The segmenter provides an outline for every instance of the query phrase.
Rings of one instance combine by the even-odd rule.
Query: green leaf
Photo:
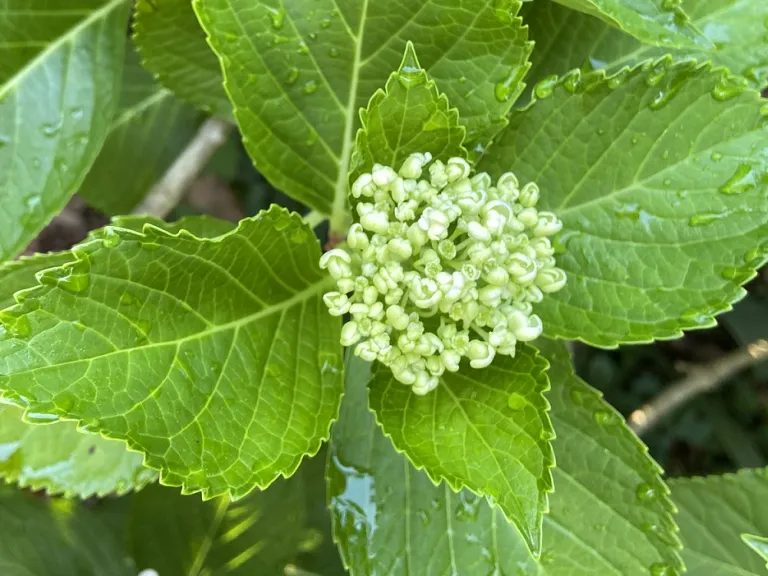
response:
[[[170,90],[178,97],[207,112],[224,117],[231,117],[232,106],[224,89],[221,68],[218,59],[206,42],[205,35],[194,13],[190,0],[137,0],[133,39],[142,57],[144,66],[153,74],[162,85]]]
[[[550,497],[551,512],[544,516],[543,553],[539,562],[530,555],[522,538],[497,509],[465,489],[456,495],[443,484],[435,486],[424,472],[414,469],[404,456],[396,452],[364,409],[369,366],[352,356],[347,367],[347,388],[338,423],[334,424],[328,468],[328,491],[336,542],[353,576],[380,574],[406,575],[479,574],[537,574],[541,576],[646,576],[659,573],[665,567],[681,570],[668,490],[659,477],[659,467],[647,456],[645,448],[623,423],[620,415],[601,400],[600,395],[573,374],[567,352],[561,344],[538,340],[552,361],[551,417],[558,435],[554,442],[559,465],[553,469],[556,490]]]
[[[404,456],[396,451],[377,425],[367,407],[367,390],[365,385],[370,375],[370,365],[353,355],[349,355],[346,372],[347,384],[339,420],[333,427],[327,472],[328,495],[332,516],[334,535],[344,561],[353,576],[371,576],[375,574],[434,576],[448,574],[518,574],[520,569],[527,568],[524,574],[530,574],[535,564],[529,558],[524,541],[499,510],[465,488],[457,494],[444,482],[436,486],[425,473],[414,468]]]
[[[182,576],[204,574],[227,574],[249,576],[257,574],[272,575],[283,574],[283,569],[296,555],[303,533],[305,517],[302,476],[297,474],[289,480],[279,479],[264,492],[255,491],[236,503],[225,497],[207,501],[183,495],[177,490],[157,485],[149,487],[132,498],[128,532],[129,548],[139,570],[153,569],[164,576]]]
[[[453,156],[467,157],[467,153],[462,145],[467,131],[459,124],[458,110],[450,108],[447,98],[439,92],[419,63],[412,43],[408,42],[403,59],[397,72],[392,74],[386,84],[386,90],[378,90],[372,97],[367,107],[360,112],[362,125],[357,134],[352,170],[353,178],[363,172],[371,172],[374,162],[398,168],[411,153],[430,152],[434,158],[445,160]]]
[[[766,576],[765,538],[768,533],[768,517],[765,513],[765,504],[768,500],[768,469],[746,469],[734,474],[701,478],[677,479],[670,481],[673,499],[678,509],[678,519],[684,545],[683,555],[687,568],[686,576]]]
[[[693,58],[699,61],[711,61],[745,77],[755,89],[768,86],[768,37],[765,23],[768,19],[768,3],[749,0],[737,0],[725,3],[721,0],[685,0],[682,6],[691,17],[692,21],[713,44],[715,49],[676,49],[660,48],[644,44],[596,19],[571,10],[550,1],[538,1],[526,5],[520,12],[530,29],[530,35],[536,44],[536,51],[528,78],[535,82],[550,74],[563,74],[574,68],[604,68],[616,70],[625,65],[634,65],[648,58],[657,58],[669,52],[677,59]]]
[[[762,559],[768,561],[768,538],[760,537],[748,534],[741,534],[742,541],[755,551]],[[765,565],[768,569],[768,564]]]
[[[134,216],[115,216],[111,221],[112,226],[131,230],[142,233],[147,226],[150,234],[153,228],[158,228],[175,235],[184,230],[199,238],[212,239],[230,232],[235,228],[235,224],[206,215],[197,215],[185,216],[174,222],[166,222],[158,218],[147,215]],[[97,231],[94,239],[102,232]]]
[[[599,0],[555,0],[563,5],[600,19],[609,24],[646,43],[667,47],[711,48],[711,43],[690,21],[690,17],[681,7],[681,0]]]
[[[118,99],[123,56],[125,28],[130,4],[127,0],[87,0],[79,3],[76,9],[61,3],[35,2],[17,10],[6,4],[0,10],[3,27],[3,42],[0,46],[0,223],[0,261],[8,259],[19,253],[66,203],[79,186],[102,145]]]
[[[8,482],[54,494],[87,498],[93,495],[101,496],[112,493],[121,494],[140,488],[157,478],[157,473],[142,466],[142,455],[127,451],[124,443],[106,439],[98,435],[79,432],[73,422],[51,422],[50,418],[43,417],[41,421],[35,421],[35,415],[28,413],[26,421],[22,421],[23,411],[15,407],[0,404],[0,475]]]
[[[291,3],[274,0],[197,0],[193,3],[214,51],[221,57],[227,88],[245,144],[257,167],[275,187],[324,214],[344,210],[347,192],[347,175],[359,120],[358,111],[385,82],[400,61],[407,41],[412,40],[426,71],[455,106],[468,129],[470,146],[485,145],[490,134],[505,125],[504,117],[520,91],[530,49],[525,28],[515,16],[520,4],[511,0],[472,0],[383,3],[366,0],[338,5],[334,0],[303,0]]]
[[[207,498],[226,493],[236,498],[269,484],[280,474],[291,475],[304,455],[316,453],[337,412],[341,394],[339,321],[328,316],[321,296],[332,280],[318,269],[319,244],[298,216],[276,207],[244,221],[233,232],[208,241],[182,231],[175,235],[147,225],[142,234],[109,226],[99,237],[74,249],[78,261],[40,275],[40,286],[23,292],[22,303],[0,314],[0,384],[7,396],[31,412],[75,419],[88,430],[123,440],[146,456],[146,465],[160,470],[163,483],[183,486],[186,492],[202,491]]]
[[[10,261],[0,264],[0,310],[13,306],[16,302],[12,296],[17,292],[37,285],[36,274],[43,270],[60,266],[73,260],[73,256],[68,252],[38,254],[28,257],[23,257],[14,261]]]
[[[133,576],[137,573],[129,569],[123,557],[123,551],[119,543],[115,541],[106,525],[92,512],[78,507],[71,501],[52,499],[45,500],[9,488],[0,488],[0,517],[4,520],[0,526],[0,568],[6,576]]]
[[[647,449],[626,425],[622,416],[601,398],[599,393],[574,374],[569,355],[563,344],[541,339],[535,342],[550,363],[548,374],[553,385],[548,397],[552,407],[550,412],[557,437],[553,443],[558,465],[553,470],[555,491],[550,498],[550,512],[544,518],[545,551],[541,563],[547,576],[636,575],[667,576],[682,572],[683,567],[678,550],[680,546],[668,488],[660,478],[661,468],[647,455]]]
[[[458,373],[444,373],[436,390],[423,397],[415,396],[410,388],[396,381],[388,370],[379,367],[371,384],[370,405],[383,429],[398,450],[404,452],[417,468],[423,469],[435,483],[444,480],[456,490],[466,487],[479,495],[493,497],[503,512],[519,528],[531,550],[538,554],[541,546],[541,522],[547,507],[547,494],[552,488],[551,468],[554,464],[551,442],[554,435],[547,411],[549,406],[542,394],[550,387],[545,370],[548,363],[530,347],[521,345],[517,349],[515,358],[503,357],[481,371],[464,366]]]
[[[79,194],[92,206],[107,214],[122,214],[130,212],[143,198],[155,182],[165,171],[195,132],[198,114],[193,108],[176,99],[171,92],[158,86],[147,72],[142,68],[136,53],[128,42],[124,67],[120,105],[109,129],[109,133],[100,153],[79,190]]]
[[[523,182],[536,181],[541,189],[541,208],[556,212],[565,225],[555,243],[558,263],[568,274],[568,285],[536,306],[548,335],[609,347],[621,342],[643,342],[680,336],[682,330],[714,326],[713,317],[744,296],[742,284],[751,279],[768,254],[768,157],[764,151],[767,108],[761,109],[759,94],[731,84],[724,72],[689,63],[671,64],[666,58],[605,79],[602,71],[580,78],[577,71],[537,92],[542,99],[511,115],[509,127],[478,164],[493,176],[512,169]]]

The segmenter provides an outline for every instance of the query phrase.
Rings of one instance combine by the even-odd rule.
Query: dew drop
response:
[[[102,240],[104,247],[109,248],[115,248],[120,244],[121,240],[120,236],[114,229],[110,227],[105,227],[104,232]]]
[[[674,11],[681,6],[681,0],[662,0],[662,9],[669,11]]]
[[[78,321],[75,321],[71,323],[75,329],[80,332],[84,332],[87,328],[82,322]]]
[[[714,152],[710,155],[710,159],[714,162],[718,162],[723,159],[723,154],[722,154],[718,152]]]
[[[79,107],[75,107],[70,110],[70,114],[72,119],[76,121],[81,119],[84,115],[84,113],[83,109]]]
[[[149,320],[143,319],[137,319],[133,322],[138,330],[142,332],[146,337],[152,329],[152,324]]]
[[[650,485],[646,483],[641,483],[643,484],[638,485],[635,492],[638,499],[642,502],[650,502],[654,500],[657,495],[655,488]]]
[[[540,563],[544,565],[551,565],[555,560],[555,554],[550,550],[541,555]]]
[[[419,63],[412,45],[408,44],[403,60],[397,75],[399,81],[402,86],[406,88],[410,88],[424,83],[427,77],[423,72]]]
[[[27,338],[31,335],[32,331],[31,325],[27,316],[14,313],[8,311],[0,312],[0,324],[8,334],[15,338],[23,339]]]
[[[699,226],[703,226],[711,224],[726,217],[730,213],[726,212],[720,213],[707,213],[697,214],[693,216],[689,219],[689,225],[695,227]]]
[[[609,88],[615,89],[620,87],[626,83],[629,77],[630,73],[629,69],[621,71],[610,77],[607,81]]]
[[[294,229],[291,233],[289,237],[290,241],[294,244],[301,244],[307,241],[308,234],[307,229],[303,227],[299,227]]]
[[[59,420],[59,416],[53,414],[49,414],[37,412],[27,412],[24,416],[25,421],[31,424],[48,424],[56,422]]]
[[[458,81],[459,81],[460,84],[462,84],[466,83],[466,78],[465,76],[461,76]]]
[[[562,78],[562,85],[565,90],[571,94],[575,94],[580,85],[581,79],[581,72],[577,69],[570,72]]]
[[[615,213],[618,218],[634,220],[639,220],[641,210],[638,203],[627,203],[621,205],[615,209]]]
[[[524,396],[516,392],[509,395],[508,404],[509,408],[515,411],[520,411],[524,409],[528,403]]]
[[[582,406],[585,401],[585,396],[583,392],[579,390],[575,389],[570,392],[571,399],[575,405]]]
[[[306,43],[302,41],[300,43],[299,41],[297,52],[302,55],[308,55],[309,53],[309,49]]]
[[[309,39],[313,41],[316,41],[318,36],[317,33],[313,33],[315,32],[308,34]]]
[[[90,283],[90,277],[88,273],[78,270],[71,266],[69,266],[47,271],[40,275],[39,279],[42,284],[57,286],[73,294],[81,293],[87,289]]]
[[[315,131],[312,127],[308,128],[307,138],[305,142],[306,146],[313,146],[317,141],[318,135],[316,131]]]
[[[428,526],[430,522],[430,517],[427,511],[423,510],[418,510],[417,514],[421,521],[423,526]]]
[[[612,413],[608,411],[604,410],[599,410],[594,413],[594,419],[596,423],[602,426],[608,426],[614,423],[614,417]]]
[[[318,87],[318,83],[314,80],[310,80],[306,82],[305,82],[303,86],[303,91],[307,94],[311,94],[317,91]]]
[[[60,121],[56,123],[46,123],[41,126],[41,131],[43,135],[50,138],[55,136],[60,130],[63,124]]]
[[[578,230],[568,230],[558,234],[552,241],[552,246],[556,254],[566,253],[568,245],[573,238],[581,236],[582,232]]]
[[[119,303],[123,305],[129,306],[134,304],[138,302],[138,299],[134,296],[127,292],[124,292],[119,299]]]
[[[6,135],[2,134],[0,134],[0,149],[4,148],[6,146],[10,143],[10,137]]]
[[[282,9],[278,9],[270,7],[266,7],[272,26],[275,30],[279,30],[283,28],[284,24],[285,13]]]
[[[290,67],[288,76],[286,80],[286,84],[291,85],[295,84],[299,76],[299,69],[295,67]]]
[[[727,182],[719,188],[719,192],[728,195],[735,195],[754,190],[758,185],[760,179],[760,175],[751,164],[743,163],[738,166],[735,172]]]
[[[328,18],[321,20],[321,27],[324,29],[326,29],[330,27],[332,23],[332,21]]]
[[[635,145],[638,143],[639,139],[637,136],[633,136],[631,140],[631,142],[634,146]]]
[[[334,47],[333,47],[329,49],[328,53],[330,57],[334,58],[338,57],[340,53],[338,49]]]
[[[542,99],[546,98],[552,95],[553,91],[557,84],[558,78],[556,75],[551,75],[544,78],[538,82],[534,88],[534,92],[537,98]]]
[[[659,563],[654,563],[650,568],[650,572],[651,576],[679,576],[678,571],[674,568],[668,565]]]

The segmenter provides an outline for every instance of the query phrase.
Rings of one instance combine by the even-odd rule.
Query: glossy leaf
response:
[[[4,520],[0,524],[0,570],[10,576],[104,576],[135,576],[136,572],[129,569],[122,548],[111,535],[105,524],[91,511],[80,508],[73,502],[55,499],[45,500],[8,488],[0,487],[0,517]]]
[[[155,182],[165,171],[195,132],[199,116],[194,109],[175,98],[171,92],[158,86],[141,66],[138,56],[129,43],[126,53],[120,104],[109,129],[109,133],[102,149],[79,190],[80,195],[92,206],[107,214],[128,214],[143,198]]]
[[[538,340],[552,364],[551,415],[558,437],[553,441],[559,464],[553,470],[556,490],[550,496],[551,511],[544,516],[543,554],[538,562],[530,555],[521,536],[498,510],[466,489],[457,494],[442,484],[435,486],[423,471],[416,470],[403,455],[397,453],[364,409],[367,365],[353,356],[347,368],[347,389],[338,422],[333,429],[328,470],[329,501],[333,517],[334,534],[343,557],[353,576],[369,575],[518,574],[546,576],[647,576],[651,574],[674,574],[681,566],[667,489],[659,477],[659,469],[617,413],[602,400],[599,394],[574,375],[563,345]]]
[[[386,90],[378,90],[373,96],[366,109],[361,110],[362,125],[357,135],[352,174],[371,171],[375,163],[398,168],[411,153],[428,152],[435,158],[446,160],[453,156],[466,156],[466,151],[462,146],[465,136],[465,130],[459,123],[458,110],[450,108],[447,98],[439,93],[434,82],[430,80],[418,61],[413,45],[409,42],[398,71],[392,74],[386,84]]]
[[[75,10],[64,4],[35,0],[25,4],[23,10],[14,9],[6,3],[0,12],[0,123],[0,261],[16,256],[64,206],[80,184],[102,145],[118,99],[123,56],[125,27],[130,3],[126,0],[83,0]]]
[[[317,265],[321,250],[315,238],[297,215],[276,207],[244,221],[233,232],[208,241],[182,231],[175,235],[146,225],[143,234],[111,226],[98,238],[76,247],[77,262],[40,275],[40,286],[23,292],[22,303],[1,313],[4,327],[0,341],[0,387],[27,411],[76,419],[89,430],[127,441],[132,448],[145,454],[148,466],[160,469],[163,483],[183,486],[186,492],[202,491],[208,497],[229,493],[236,498],[271,483],[279,474],[291,475],[305,454],[315,454],[337,412],[341,393],[339,321],[328,316],[320,295],[330,284]]]
[[[625,424],[623,417],[600,397],[599,393],[574,374],[569,355],[563,344],[540,339],[534,342],[551,364],[548,372],[552,385],[548,398],[552,404],[551,415],[557,437],[554,442],[557,465],[553,470],[555,491],[550,498],[550,511],[544,519],[545,551],[541,559],[541,566],[547,576],[590,576],[595,574],[622,576],[671,576],[683,572],[679,551],[680,545],[668,488],[660,477],[661,469],[647,454],[647,449]]]
[[[503,512],[521,531],[529,547],[538,554],[541,544],[541,521],[547,506],[547,493],[552,490],[551,468],[554,464],[551,442],[554,435],[547,411],[549,406],[543,395],[550,385],[545,372],[547,364],[531,347],[520,345],[514,358],[498,357],[490,367],[478,371],[465,365],[458,373],[444,373],[436,389],[423,397],[413,394],[410,388],[396,381],[388,370],[379,367],[371,384],[370,405],[383,429],[398,450],[404,452],[417,468],[423,469],[435,483],[444,480],[456,490],[466,487],[478,495],[493,497]]]
[[[205,35],[192,8],[191,0],[137,0],[134,21],[134,41],[141,55],[144,66],[151,72],[164,87],[172,91],[176,97],[186,101],[205,111],[224,117],[231,116],[232,106],[224,89],[221,68],[218,59],[206,42]]]
[[[50,418],[42,417],[42,421],[36,420],[36,414],[27,414],[27,421],[22,421],[23,411],[16,407],[0,404],[0,477],[21,487],[29,487],[35,490],[44,490],[48,493],[87,498],[93,495],[101,496],[112,493],[121,494],[141,487],[157,478],[157,473],[142,466],[142,455],[127,451],[124,443],[106,439],[98,435],[79,432],[73,422],[51,422]]]
[[[199,238],[212,239],[231,232],[235,227],[234,223],[206,215],[192,215],[183,217],[173,222],[166,222],[158,218],[147,215],[137,216],[116,216],[111,221],[111,225],[115,227],[124,228],[138,232],[143,232],[146,226],[150,232],[154,228],[160,228],[172,234],[177,234],[183,230]],[[94,237],[98,237],[101,231],[97,231]]]
[[[500,511],[465,488],[457,494],[443,482],[436,486],[424,472],[414,468],[403,454],[398,453],[376,424],[373,415],[368,411],[366,383],[370,376],[370,365],[350,354],[346,372],[347,385],[339,420],[333,427],[327,472],[328,493],[332,516],[334,535],[344,561],[352,576],[403,575],[435,576],[449,574],[517,574],[522,567],[533,568],[524,541]]]
[[[43,270],[60,266],[73,260],[72,254],[66,252],[37,254],[0,264],[0,310],[10,307],[16,303],[13,297],[15,292],[37,285],[36,274]]]
[[[672,497],[679,510],[678,517],[684,545],[683,555],[689,576],[763,576],[767,574],[765,539],[768,534],[768,518],[765,513],[765,504],[768,500],[768,469],[746,469],[734,474],[701,478],[671,480]]]
[[[558,263],[568,274],[567,286],[536,306],[548,336],[576,339],[607,348],[621,342],[642,342],[679,336],[682,330],[713,326],[715,316],[745,295],[742,286],[768,256],[768,161],[764,145],[767,108],[761,109],[759,94],[731,84],[722,72],[690,63],[673,65],[663,59],[608,78],[597,72],[580,79],[576,73],[536,90],[541,99],[511,116],[509,127],[481,160],[478,168],[496,176],[510,169],[524,182],[536,181],[541,189],[540,208],[555,211],[565,224],[555,243]]]
[[[677,59],[693,58],[701,62],[710,61],[746,78],[754,88],[761,88],[768,85],[768,28],[764,25],[768,18],[768,3],[749,0],[737,0],[725,3],[721,0],[684,0],[682,6],[691,17],[692,21],[713,44],[713,49],[677,49],[661,48],[642,43],[594,18],[569,9],[550,1],[537,1],[526,5],[521,12],[530,29],[530,38],[536,42],[536,53],[528,78],[534,83],[551,74],[563,74],[574,68],[604,68],[615,70],[626,65],[634,65],[648,58],[657,58],[669,52]]]
[[[246,146],[260,172],[277,188],[317,210],[327,213],[343,211],[347,193],[347,175],[359,121],[358,111],[384,83],[400,62],[407,40],[414,41],[421,63],[459,112],[469,131],[470,145],[485,145],[490,133],[504,125],[504,117],[520,91],[530,49],[526,32],[516,14],[520,4],[511,0],[427,0],[420,2],[377,3],[369,0],[339,4],[331,0],[304,0],[290,3],[273,0],[195,0],[194,7],[214,49],[222,60],[226,84]]]
[[[303,535],[305,510],[302,494],[303,485],[301,475],[297,474],[289,480],[279,479],[264,492],[255,491],[235,503],[225,497],[208,501],[182,495],[178,490],[157,485],[147,488],[132,498],[128,531],[129,549],[139,570],[153,569],[164,576],[183,576],[203,574],[227,574],[249,576],[256,574],[273,575],[284,574],[283,569],[295,556]]]
[[[680,0],[556,0],[560,4],[598,18],[646,43],[667,47],[711,47],[710,43],[690,21],[690,16],[682,9]]]

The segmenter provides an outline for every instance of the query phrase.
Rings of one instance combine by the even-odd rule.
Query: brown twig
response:
[[[161,218],[165,218],[181,200],[191,184],[217,149],[226,142],[228,136],[233,127],[230,123],[218,118],[213,117],[206,120],[200,127],[196,134],[158,182],[153,187],[143,201],[134,209],[133,214],[149,214]]]
[[[768,358],[768,341],[762,339],[754,342],[743,348],[721,357],[710,363],[691,367],[688,376],[665,389],[662,393],[640,408],[631,413],[628,419],[629,426],[640,436],[645,433],[676,408],[698,395],[715,390],[722,385],[731,377],[747,367],[757,363]]]

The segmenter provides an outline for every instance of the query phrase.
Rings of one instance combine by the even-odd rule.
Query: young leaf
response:
[[[55,499],[43,500],[16,490],[0,487],[0,518],[4,519],[0,526],[0,566],[4,575],[65,576],[135,576],[136,572],[126,565],[122,548],[112,536],[106,525],[93,512],[78,507],[72,502]]]
[[[345,564],[353,576],[372,576],[376,574],[434,576],[448,574],[517,574],[520,569],[528,568],[523,573],[532,575],[535,566],[521,537],[500,511],[465,488],[457,494],[443,482],[436,486],[424,472],[414,468],[405,456],[397,452],[376,424],[368,408],[366,384],[370,377],[370,365],[350,353],[347,360],[346,375],[347,385],[339,420],[333,427],[327,471],[328,495],[332,516],[334,536]]]
[[[409,42],[398,71],[392,74],[386,84],[386,91],[378,90],[372,97],[367,107],[360,112],[362,125],[357,134],[355,152],[353,156],[352,178],[363,172],[371,172],[374,162],[398,168],[411,153],[430,152],[434,158],[445,160],[453,156],[467,156],[466,150],[462,146],[465,136],[465,129],[460,125],[458,111],[450,108],[447,98],[439,93],[434,82],[429,80],[426,72],[420,66],[413,45]]]
[[[65,204],[76,190],[96,157],[107,133],[118,98],[123,57],[125,28],[130,4],[129,0],[91,0],[75,10],[63,3],[38,3],[23,10],[14,9],[6,3],[0,9],[0,17],[3,22],[3,42],[0,46],[0,189],[0,230],[0,261],[11,258],[21,251]]]
[[[535,343],[550,363],[548,374],[553,385],[548,397],[552,405],[551,416],[557,437],[553,443],[558,465],[553,470],[555,492],[550,498],[550,512],[545,516],[544,527],[545,554],[541,557],[545,572],[549,576],[604,575],[670,576],[682,573],[683,567],[679,553],[680,544],[673,515],[675,509],[669,497],[669,490],[660,477],[661,469],[647,454],[647,449],[627,427],[621,415],[602,399],[599,393],[574,374],[568,351],[562,343],[539,339]]]
[[[359,126],[358,111],[385,82],[400,61],[407,41],[413,40],[424,68],[456,107],[468,129],[470,145],[485,145],[490,134],[503,126],[506,114],[521,89],[530,49],[526,32],[516,14],[520,2],[509,0],[462,0],[448,3],[431,0],[393,4],[365,0],[339,6],[332,0],[304,0],[290,3],[273,0],[195,0],[194,7],[214,49],[221,59],[227,88],[245,144],[259,171],[276,187],[313,208],[326,213],[344,211],[348,173],[356,130]]]
[[[22,421],[23,411],[15,407],[0,404],[0,477],[21,487],[29,487],[35,490],[44,490],[49,494],[63,494],[68,497],[75,496],[86,498],[94,495],[101,496],[113,493],[120,494],[143,487],[147,483],[157,479],[157,473],[142,466],[142,455],[127,451],[124,443],[106,439],[98,435],[79,432],[73,422],[52,422],[49,417],[35,422],[35,414],[27,414],[27,421]]]
[[[190,0],[137,0],[133,39],[141,55],[144,65],[162,85],[170,90],[178,97],[207,112],[224,117],[231,117],[232,107],[224,89],[221,68],[217,58],[205,41],[205,35],[192,8]]]
[[[249,576],[256,574],[283,574],[283,569],[296,555],[305,524],[302,475],[297,474],[288,480],[279,479],[264,492],[255,491],[236,503],[225,497],[207,501],[182,495],[178,490],[157,485],[149,487],[134,496],[131,503],[128,527],[129,550],[139,570],[153,569],[163,576],[180,576],[204,574],[226,574]]]
[[[667,47],[712,48],[710,41],[690,22],[690,17],[680,6],[681,0],[587,0],[555,0],[563,5],[598,18],[646,43]]]
[[[745,293],[742,286],[768,256],[768,160],[764,148],[767,108],[761,109],[759,95],[731,82],[724,72],[690,62],[672,65],[666,58],[607,78],[600,71],[580,79],[576,72],[536,90],[539,99],[524,110],[513,112],[508,127],[478,165],[495,176],[512,169],[523,182],[536,181],[541,189],[541,207],[556,212],[565,225],[555,242],[559,265],[568,273],[568,285],[536,306],[547,334],[605,346],[679,336],[682,330],[712,326],[714,315],[726,310]]]
[[[669,52],[677,59],[691,58],[701,61],[711,60],[715,66],[723,66],[747,79],[753,88],[763,89],[768,83],[768,40],[765,23],[768,19],[768,3],[741,0],[725,3],[720,0],[685,0],[682,5],[693,22],[713,44],[716,49],[675,49],[661,48],[642,43],[634,38],[595,19],[552,2],[532,2],[522,9],[521,14],[530,28],[530,35],[536,44],[536,54],[528,78],[535,82],[550,74],[563,74],[574,68],[604,68],[616,70],[625,65],[634,65],[649,58],[657,58]]]
[[[198,113],[191,107],[176,99],[171,92],[157,85],[150,76],[141,66],[138,56],[129,41],[126,51],[120,104],[111,124],[107,138],[101,151],[78,192],[90,205],[107,214],[122,214],[130,212],[140,201],[175,158],[186,143],[195,133]]]
[[[27,411],[76,419],[89,430],[127,441],[130,446],[146,455],[146,465],[160,470],[163,483],[183,486],[186,492],[202,491],[207,498],[229,492],[234,498],[270,484],[279,474],[291,475],[305,454],[315,454],[337,412],[341,393],[339,321],[327,315],[321,296],[331,280],[319,270],[320,245],[298,216],[276,207],[242,222],[234,232],[207,241],[182,231],[174,235],[156,227],[144,226],[143,234],[110,226],[97,238],[74,249],[78,261],[39,275],[40,286],[15,295],[21,303],[0,315],[4,325],[0,338],[0,387]]]
[[[551,468],[554,464],[551,442],[554,435],[547,411],[549,406],[542,394],[550,387],[545,370],[548,363],[530,347],[520,345],[514,358],[502,357],[482,371],[465,367],[457,373],[444,373],[436,390],[423,397],[416,396],[409,387],[397,382],[388,370],[379,367],[374,377],[370,392],[370,405],[383,429],[398,450],[404,452],[417,468],[423,469],[435,483],[444,480],[455,490],[466,487],[480,496],[492,496],[506,516],[519,528],[531,550],[538,554],[541,546],[541,521],[547,506],[547,494],[552,488]]]
[[[746,469],[734,474],[701,478],[677,479],[670,481],[673,499],[679,510],[678,519],[684,544],[683,557],[686,563],[688,576],[710,576],[714,574],[729,576],[766,576],[765,538],[768,533],[768,517],[765,513],[765,504],[768,500],[768,469]]]
[[[368,365],[351,356],[347,368],[347,389],[338,422],[334,425],[328,469],[328,491],[335,537],[342,555],[353,576],[380,574],[406,575],[477,574],[537,574],[541,576],[647,576],[653,574],[675,574],[681,567],[667,487],[658,476],[659,468],[646,454],[646,449],[623,424],[620,415],[601,400],[599,394],[574,375],[564,346],[556,343],[537,341],[552,359],[550,371],[553,383],[551,415],[558,435],[554,442],[559,464],[553,470],[556,490],[550,497],[551,513],[544,515],[543,554],[538,562],[530,555],[520,535],[497,509],[465,489],[456,495],[443,484],[435,486],[423,471],[415,470],[404,456],[396,452],[364,409]]]

